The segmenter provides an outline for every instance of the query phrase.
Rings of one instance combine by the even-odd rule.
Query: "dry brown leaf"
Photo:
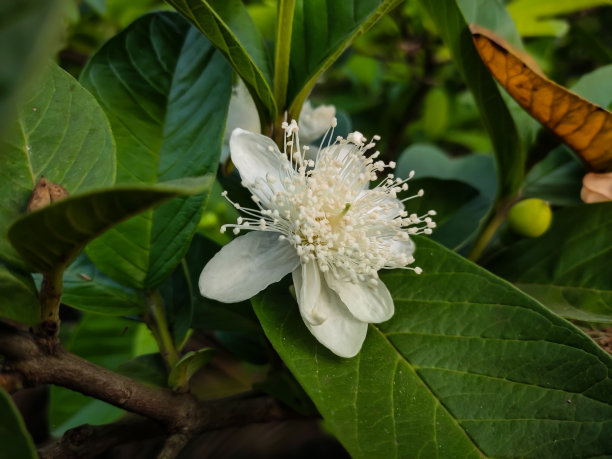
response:
[[[601,172],[612,171],[612,113],[607,110],[592,103],[545,77],[530,58],[524,52],[513,49],[510,45],[491,32],[479,26],[471,26],[473,40],[482,60],[497,80],[519,104],[537,120],[553,132],[579,155],[591,170]]]

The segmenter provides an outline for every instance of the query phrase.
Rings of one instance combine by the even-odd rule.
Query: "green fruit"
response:
[[[538,237],[545,233],[551,224],[552,218],[552,212],[548,203],[540,199],[534,198],[529,198],[516,203],[510,210],[508,216],[508,222],[513,231],[521,235],[528,237]]]

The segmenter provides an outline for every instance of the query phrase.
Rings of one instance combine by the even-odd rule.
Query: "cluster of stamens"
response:
[[[414,263],[412,243],[409,236],[415,234],[430,234],[435,225],[431,218],[436,212],[430,211],[424,215],[408,214],[404,209],[404,202],[423,195],[423,189],[415,195],[399,199],[398,195],[408,190],[408,182],[415,173],[410,173],[407,179],[396,178],[390,171],[396,167],[394,162],[386,163],[378,159],[380,152],[369,154],[380,137],[374,136],[371,143],[359,132],[350,133],[347,139],[338,136],[332,144],[334,124],[324,137],[315,159],[309,157],[308,146],[300,147],[297,123],[282,123],[285,131],[283,152],[280,159],[281,169],[278,175],[269,174],[245,185],[253,192],[252,198],[258,209],[244,208],[229,199],[226,191],[222,194],[233,206],[244,214],[235,224],[223,225],[221,232],[231,227],[236,235],[242,230],[253,230],[277,232],[280,240],[286,240],[294,246],[303,263],[316,261],[321,272],[329,272],[352,282],[367,282],[372,288],[378,284],[377,270],[388,268],[412,269],[419,275],[421,268],[406,266]],[[369,188],[370,182],[378,182],[375,187]]]

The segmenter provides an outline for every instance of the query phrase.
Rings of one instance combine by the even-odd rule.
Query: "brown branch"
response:
[[[6,357],[1,374],[18,374],[24,386],[34,386],[44,384],[54,384],[93,397],[160,423],[171,436],[165,450],[167,459],[177,454],[192,436],[200,432],[234,426],[292,418],[298,416],[270,397],[252,397],[200,402],[189,394],[177,394],[168,389],[149,386],[91,363],[65,350],[59,345],[52,350],[34,334],[0,323],[0,354]],[[82,441],[82,437],[92,429],[93,434],[100,435],[98,428],[84,426],[78,431],[61,440],[58,447],[68,456],[72,447]]]
[[[165,435],[164,430],[155,422],[145,418],[134,416],[129,416],[110,424],[98,426],[84,425],[69,430],[57,441],[38,450],[41,459],[67,459],[87,457],[95,457],[116,446],[127,443],[145,440]]]
[[[191,438],[191,435],[184,433],[176,433],[168,437],[162,450],[157,457],[157,459],[172,459],[178,456],[178,455],[183,449],[187,444]]]

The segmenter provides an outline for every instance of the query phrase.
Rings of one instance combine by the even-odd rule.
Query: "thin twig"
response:
[[[168,437],[166,441],[162,450],[157,457],[157,459],[173,459],[177,457],[179,453],[183,450],[191,438],[190,434],[184,433],[177,433]]]

